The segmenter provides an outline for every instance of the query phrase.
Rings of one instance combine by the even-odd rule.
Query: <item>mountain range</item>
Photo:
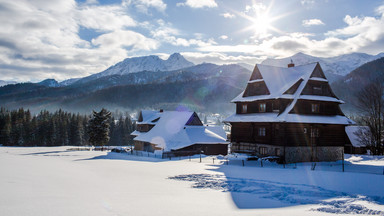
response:
[[[0,106],[5,106],[9,108],[17,108],[22,106],[38,113],[41,109],[55,110],[60,108],[71,111],[88,113],[93,109],[99,109],[103,107],[110,109],[136,110],[145,108],[156,109],[174,109],[182,106],[196,111],[218,113],[234,112],[234,105],[229,102],[244,89],[251,73],[244,64],[218,65],[207,63],[195,65],[187,60],[179,53],[174,53],[166,61],[156,56],[149,56],[130,58],[124,60],[99,73],[86,77],[66,80],[60,83],[53,79],[48,79],[38,83],[23,83],[8,85],[0,87]],[[358,75],[358,67],[371,59],[377,59],[384,54],[374,56],[358,53],[330,58],[320,58],[298,53],[291,57],[282,59],[267,59],[261,63],[266,64],[285,67],[292,60],[297,66],[318,60],[328,76],[334,78],[332,85],[337,95],[348,103],[350,99],[343,87],[353,82],[346,80],[361,79]],[[346,73],[350,69],[352,73]]]
[[[273,66],[286,67],[291,61],[297,65],[301,65],[310,63],[315,62],[319,62],[325,74],[330,82],[337,81],[335,80],[341,79],[355,69],[364,64],[371,61],[384,57],[384,52],[377,55],[370,55],[363,53],[355,53],[338,56],[335,57],[325,58],[311,56],[300,52],[290,57],[279,59],[266,59],[260,64],[264,64]]]

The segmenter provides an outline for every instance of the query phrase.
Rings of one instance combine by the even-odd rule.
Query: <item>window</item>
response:
[[[243,104],[242,107],[242,113],[247,113],[247,104]]]
[[[320,86],[313,86],[313,94],[322,94],[322,87]]]
[[[266,136],[266,128],[264,127],[260,128],[258,130],[258,135],[261,136]]]
[[[318,104],[311,104],[311,109],[312,113],[319,113],[319,111],[320,105]]]
[[[259,151],[261,155],[266,155],[267,153],[267,148],[265,147],[259,147]]]
[[[266,112],[266,103],[260,103],[259,106],[259,112]]]
[[[319,128],[312,128],[311,131],[311,137],[319,137]]]
[[[281,153],[280,148],[276,148],[275,150],[275,154],[276,156],[280,156]]]

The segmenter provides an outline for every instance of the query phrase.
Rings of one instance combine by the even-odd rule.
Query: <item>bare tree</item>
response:
[[[370,139],[365,138],[366,142],[370,143],[371,153],[375,155],[382,154],[382,134],[383,130],[384,108],[384,98],[383,100],[384,92],[384,85],[380,82],[376,81],[369,84],[360,91],[357,96],[358,107],[362,115],[361,120],[364,125],[368,126],[370,133],[360,133],[364,136],[371,135]]]

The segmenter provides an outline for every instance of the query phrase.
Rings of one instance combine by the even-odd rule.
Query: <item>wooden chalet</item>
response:
[[[355,123],[344,115],[339,106],[342,102],[333,92],[321,68],[319,63],[296,66],[292,63],[286,68],[263,65],[256,65],[244,92],[231,101],[236,104],[236,112],[224,121],[231,125],[231,152],[249,153],[260,157],[271,156],[281,157],[284,162],[288,163],[308,161],[332,161],[341,159],[344,150],[344,146],[348,141],[345,131],[345,126]]]
[[[134,138],[135,150],[153,152],[157,150],[162,151],[168,155],[178,156],[185,155],[192,155],[202,153],[206,155],[226,155],[228,151],[228,146],[229,142],[226,141],[226,134],[222,127],[212,127],[204,126],[195,112],[177,111],[153,111],[143,110],[139,113],[139,117],[137,123],[137,130],[130,134],[136,137]]]

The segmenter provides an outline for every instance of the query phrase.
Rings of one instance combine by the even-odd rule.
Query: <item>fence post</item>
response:
[[[344,153],[343,151],[342,158],[342,172],[344,172]]]
[[[213,165],[214,163],[215,158],[211,158],[213,159]]]
[[[261,167],[263,167],[263,159],[260,160],[261,164]]]
[[[200,164],[202,162],[201,153],[200,154]]]

